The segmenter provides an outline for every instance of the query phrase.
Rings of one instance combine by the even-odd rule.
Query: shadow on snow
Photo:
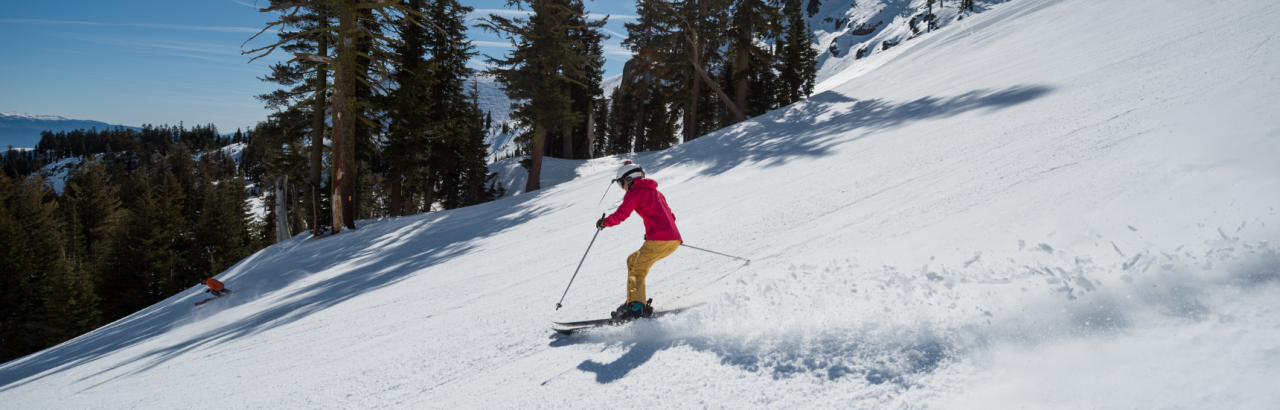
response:
[[[1045,85],[1021,85],[1002,90],[977,90],[950,97],[927,97],[905,102],[892,102],[881,99],[857,100],[835,91],[822,92],[807,99],[653,156],[655,169],[675,165],[692,158],[707,168],[701,172],[707,176],[719,175],[742,163],[759,163],[766,167],[774,167],[799,159],[830,156],[834,147],[874,135],[876,131],[897,127],[915,121],[944,118],[981,110],[999,110],[1040,98],[1052,92],[1053,88]]]
[[[356,296],[394,284],[421,270],[473,252],[481,239],[492,236],[554,210],[529,204],[540,195],[526,195],[460,209],[396,218],[359,221],[359,229],[345,231],[337,235],[341,240],[328,238],[312,239],[305,233],[256,253],[227,270],[222,278],[236,293],[224,300],[197,309],[192,303],[205,297],[198,288],[185,291],[151,307],[60,345],[7,363],[0,368],[0,393],[69,370],[158,337],[174,328],[199,322],[202,316],[198,310],[229,303],[233,306],[252,302],[289,286],[304,284],[306,288],[271,302],[271,306],[232,323],[220,324],[178,343],[143,353],[80,379],[82,381],[130,366],[135,367],[89,388],[122,376],[147,371],[191,350],[220,344],[303,319]],[[334,269],[342,271],[309,284],[301,283],[316,273]],[[307,258],[297,257],[302,251],[311,255]],[[241,277],[248,272],[256,272],[250,277]]]
[[[956,356],[958,349],[939,340],[893,341],[872,341],[846,331],[833,330],[808,334],[782,333],[762,338],[721,338],[701,336],[661,340],[652,339],[628,341],[589,335],[564,337],[554,336],[550,347],[561,347],[588,344],[600,344],[625,348],[626,352],[612,362],[604,363],[589,359],[585,360],[576,367],[579,371],[594,373],[597,383],[607,384],[621,379],[650,360],[660,351],[683,346],[695,351],[715,354],[722,365],[733,366],[752,373],[766,373],[776,380],[805,375],[833,380],[851,376],[864,379],[871,384],[893,383],[905,387],[913,386],[912,376],[930,373],[947,360]]]

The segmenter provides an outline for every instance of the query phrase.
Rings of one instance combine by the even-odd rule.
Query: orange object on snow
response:
[[[223,283],[217,280],[212,278],[207,278],[205,283],[211,290],[218,291],[222,291],[225,287]]]

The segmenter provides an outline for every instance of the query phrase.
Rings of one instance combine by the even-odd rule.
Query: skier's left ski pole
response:
[[[598,207],[602,202],[603,200],[607,195],[611,187],[616,180],[611,180],[609,186],[606,190],[605,194],[603,195],[600,201],[598,201]]]
[[[682,246],[705,252],[727,257],[742,260],[749,264],[750,260],[743,258],[735,256],[725,254],[700,248],[682,243],[681,246]]]
[[[564,298],[572,284],[573,280],[576,279],[576,275],[579,271],[583,263],[598,234],[602,229],[598,227],[596,232],[593,237],[583,257],[575,271],[559,302],[557,303],[556,310],[562,307],[562,303]],[[602,218],[606,215],[602,214]]]

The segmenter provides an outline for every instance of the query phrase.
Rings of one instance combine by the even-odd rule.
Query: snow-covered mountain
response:
[[[1280,374],[1274,341],[1280,336],[1280,161],[1280,125],[1271,114],[1280,111],[1280,46],[1271,23],[1280,13],[1280,3],[1235,0],[1211,2],[1014,0],[878,53],[827,77],[822,91],[804,101],[664,151],[633,156],[660,185],[688,244],[752,260],[747,264],[685,247],[656,264],[647,281],[658,308],[707,304],[681,315],[563,338],[550,331],[551,321],[598,318],[623,301],[624,259],[640,245],[644,229],[636,218],[597,234],[592,222],[619,203],[622,193],[608,182],[621,158],[549,162],[543,190],[457,210],[359,222],[360,228],[319,240],[299,236],[263,250],[218,276],[238,293],[197,308],[203,289],[192,289],[94,332],[0,366],[0,401],[13,408],[733,408],[1167,408],[1268,409],[1280,400],[1271,384]],[[555,307],[589,243],[590,252],[558,311]]]
[[[10,146],[17,148],[33,148],[40,140],[42,131],[50,131],[54,132],[96,128],[100,130],[120,127],[138,130],[140,128],[117,125],[111,125],[100,121],[68,119],[60,116],[36,115],[18,112],[0,112],[0,148],[6,149]]]
[[[818,43],[816,47],[820,50],[818,82],[822,82],[837,74],[844,74],[871,69],[874,65],[860,60],[888,52],[893,48],[923,36],[933,30],[938,30],[957,25],[963,30],[969,28],[972,23],[963,20],[989,9],[1007,0],[976,1],[974,12],[958,10],[959,0],[935,2],[930,10],[927,0],[807,0],[805,11],[809,17],[808,21]]]

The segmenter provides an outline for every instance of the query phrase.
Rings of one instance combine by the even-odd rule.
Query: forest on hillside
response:
[[[132,129],[84,130],[44,134],[35,151],[9,151],[3,157],[4,174],[0,174],[0,360],[7,361],[62,342],[151,305],[195,285],[197,277],[217,274],[263,247],[269,240],[259,220],[250,214],[246,175],[224,148],[249,141],[251,137],[240,132],[228,137],[219,135],[213,125],[188,128],[178,125]],[[36,171],[51,163],[61,174]]]

